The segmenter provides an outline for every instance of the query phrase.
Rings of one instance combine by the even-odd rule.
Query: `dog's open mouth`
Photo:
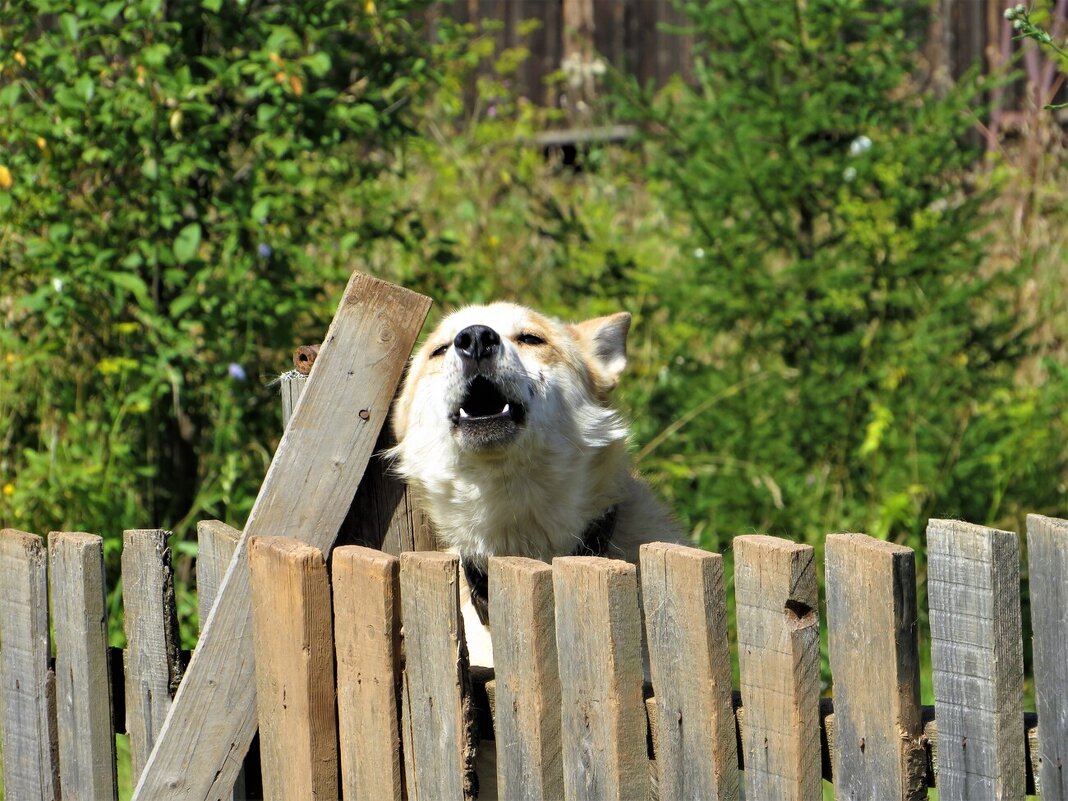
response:
[[[459,407],[452,417],[452,422],[464,442],[474,447],[486,447],[503,444],[512,439],[525,420],[525,409],[522,404],[508,399],[494,383],[482,376],[476,376],[469,385]]]

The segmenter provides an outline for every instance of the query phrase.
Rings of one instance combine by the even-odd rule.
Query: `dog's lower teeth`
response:
[[[471,416],[462,408],[460,408],[459,413],[460,418],[468,418]]]
[[[510,413],[510,408],[509,404],[506,403],[503,408],[500,414],[506,414]]]

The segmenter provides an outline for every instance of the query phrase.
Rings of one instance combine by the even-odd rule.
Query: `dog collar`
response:
[[[618,505],[613,505],[591,522],[584,531],[579,545],[572,551],[571,556],[590,556],[601,557],[605,556],[616,525],[618,514]],[[488,576],[485,562],[481,560],[470,560],[462,559],[461,562],[469,589],[472,603],[483,625],[489,627],[488,604]]]

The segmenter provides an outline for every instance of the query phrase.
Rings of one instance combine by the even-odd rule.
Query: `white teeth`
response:
[[[501,414],[506,414],[510,413],[510,405],[506,403],[501,412]]]
[[[467,418],[471,416],[461,407],[459,411],[459,414],[460,418]]]

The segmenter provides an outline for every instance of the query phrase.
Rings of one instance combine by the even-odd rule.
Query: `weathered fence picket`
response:
[[[1015,533],[946,520],[931,520],[927,530],[929,608],[935,705],[938,734],[938,784],[940,801],[968,801],[982,797],[1008,801],[1025,798],[1026,767],[1022,701],[1023,679],[1018,539]]]
[[[167,540],[169,532],[158,529],[124,531],[121,563],[121,577],[123,589],[124,624],[127,646],[124,654],[126,727],[130,744],[132,776],[139,776],[162,726],[181,678],[180,648],[173,582]]]
[[[819,706],[820,672],[818,596],[814,548],[769,536],[751,535],[733,539],[738,648],[742,705],[744,711],[743,742],[746,798],[773,798],[785,801],[820,801],[822,797]]]
[[[61,797],[67,801],[106,801],[117,797],[115,746],[109,670],[102,537],[81,533],[51,532],[48,540],[53,624],[56,646],[56,708],[59,751]]]
[[[1029,514],[1027,523],[1028,566],[1033,637],[1034,682],[1038,719],[1038,756],[1040,767],[1035,781],[1044,801],[1068,801],[1068,613],[1068,521]]]
[[[257,537],[249,542],[249,566],[252,582],[252,611],[257,705],[265,797],[267,801],[339,798],[337,765],[338,753],[333,666],[334,654],[331,595],[324,557],[319,549],[289,538]]]
[[[401,602],[405,649],[405,664],[402,707],[403,717],[402,730],[408,798],[414,801],[464,801],[477,797],[477,778],[473,772],[476,744],[469,707],[471,702],[470,682],[459,597],[458,557],[438,552],[408,552],[400,556]]]
[[[495,736],[497,743],[509,743],[507,748],[497,748],[497,786],[499,797],[516,801],[535,801],[564,797],[561,733],[560,684],[554,611],[553,572],[550,566],[537,560],[520,558],[496,558],[489,562],[489,583],[495,588],[490,597],[490,619],[507,628],[509,636],[494,640]]]
[[[915,564],[913,550],[859,534],[835,534],[826,539],[826,582],[830,664],[834,683],[834,747],[832,757],[835,790],[838,797],[863,801],[909,800],[926,797],[925,753],[920,740],[922,728],[919,700],[919,669]]]
[[[36,801],[51,801],[59,795],[58,741],[55,700],[55,676],[49,665],[50,648],[48,614],[47,555],[42,537],[12,529],[3,529],[0,533],[0,724],[2,728],[4,787],[8,797]]]
[[[658,727],[656,750],[658,788],[661,801],[701,798],[710,801],[737,799],[739,786],[737,745],[732,698],[731,661],[728,640],[726,599],[721,555],[679,545],[656,543],[641,546],[641,583]]]
[[[646,712],[642,697],[641,630],[635,566],[621,561],[594,557],[565,557],[552,560],[561,697],[564,788],[566,801],[621,801],[645,797],[650,783],[646,742]]]
[[[332,556],[336,662],[338,717],[343,794],[347,801],[403,801],[400,723],[398,697],[401,673],[399,561],[397,557],[364,547],[345,546],[335,549]]]

